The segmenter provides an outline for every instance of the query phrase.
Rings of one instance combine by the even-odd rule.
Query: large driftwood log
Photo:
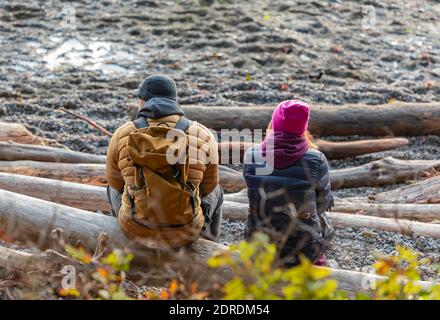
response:
[[[0,161],[0,172],[26,175],[73,182],[78,182],[102,186],[106,185],[105,170],[105,165],[101,164],[81,164],[59,163],[48,162],[28,161]]]
[[[387,218],[414,220],[424,222],[429,222],[435,220],[440,220],[440,205],[430,204],[393,204],[377,203],[355,202],[344,201],[339,200],[335,202],[335,207],[332,209],[337,212],[350,213]]]
[[[0,173],[0,189],[2,189],[53,202],[89,211],[96,211],[109,212],[110,208],[107,197],[106,190],[104,187],[44,178],[21,175],[5,173]]]
[[[435,238],[440,238],[440,225],[438,224],[417,222],[406,220],[400,220],[385,218],[350,214],[346,213],[328,212],[328,216],[332,222],[334,226],[339,227],[367,228],[372,229],[392,232],[396,232],[410,236],[417,235]]]
[[[32,140],[25,144],[19,142],[21,137],[19,136],[16,141],[14,137],[8,142],[2,142],[0,137],[0,160],[29,160],[49,162],[78,163],[105,163],[106,160],[104,155],[97,155],[70,150],[30,144]],[[323,152],[328,159],[340,159],[350,157],[392,149],[408,144],[408,140],[404,138],[390,138],[386,139],[381,139],[357,141],[339,142],[333,142],[317,139],[315,142],[319,150]],[[234,155],[237,160],[241,162],[243,158],[244,152],[254,143],[248,142],[223,141],[218,143],[218,150],[221,157],[221,163],[231,163]]]
[[[354,141],[334,142],[318,139],[314,141],[320,151],[324,153],[328,159],[342,159],[355,156],[374,153],[389,150],[408,145],[409,141],[405,138],[388,138],[384,139],[375,139]]]
[[[0,160],[7,160],[11,161],[20,160],[27,160],[47,162],[74,163],[106,163],[106,157],[104,156],[80,152],[58,148],[37,145],[13,143],[9,142],[0,142]]]
[[[128,247],[134,249],[135,254],[139,254],[143,257],[135,262],[145,271],[165,264],[168,259],[177,259],[183,254],[174,252],[166,259],[164,254],[158,259],[157,250],[133,244],[121,231],[116,219],[64,206],[2,190],[0,190],[0,227],[10,226],[17,241],[33,241],[39,248],[44,250],[52,240],[48,235],[55,228],[62,228],[67,240],[73,243],[80,240],[87,249],[94,250],[96,240],[102,230],[108,233],[110,244],[120,248]],[[11,249],[0,247],[0,266],[21,271],[31,271],[35,270],[46,271],[52,267],[52,261],[46,254],[33,254],[21,252]],[[355,291],[364,291],[369,289],[373,281],[383,279],[376,275],[344,270],[330,269],[332,278],[338,280],[340,289]],[[206,240],[201,239],[184,249],[185,253],[193,262],[203,262],[216,252],[226,249],[226,247]],[[427,282],[420,282],[424,286],[433,285]],[[173,264],[175,268],[180,264]]]
[[[100,232],[105,231],[109,236],[111,245],[120,248],[128,247],[141,258],[145,267],[163,263],[177,259],[177,254],[168,253],[162,249],[147,247],[127,238],[121,229],[116,218],[53,203],[0,189],[0,226],[10,237],[16,241],[32,244],[43,250],[49,248],[52,241],[50,235],[51,231],[58,228],[62,229],[67,241],[74,243],[80,240],[85,248],[91,251],[95,249]],[[186,254],[195,261],[204,261],[217,251],[225,249],[222,245],[209,241],[200,239],[186,248]]]
[[[50,270],[54,270],[58,267],[46,253],[28,253],[0,246],[0,267],[21,272],[31,272],[35,271],[46,272]],[[385,277],[374,274],[354,271],[321,267],[323,269],[331,271],[330,278],[337,280],[339,289],[355,292],[367,292],[375,288],[377,282],[385,279]],[[416,283],[426,288],[427,288],[435,284],[425,281],[419,281]]]
[[[342,136],[353,135],[384,136],[384,135],[405,136],[440,134],[440,103],[396,103],[384,105],[348,105],[334,106],[312,105],[311,117],[309,125],[310,131],[315,135],[321,136],[336,135]],[[188,118],[202,123],[213,130],[230,129],[265,129],[270,121],[274,106],[245,106],[233,108],[222,106],[205,106],[183,105],[184,110]]]
[[[366,228],[393,232],[397,232],[408,235],[421,235],[434,238],[440,238],[440,225],[392,218],[384,218],[377,216],[355,215],[355,214],[335,212],[328,212],[327,214],[335,227],[347,227]],[[247,219],[248,213],[248,205],[244,203],[240,203],[229,201],[226,198],[223,205],[224,218],[235,220],[242,220]],[[439,207],[437,207],[436,209],[438,214]]]
[[[105,164],[81,163],[77,164],[30,161],[0,161],[0,172],[25,175],[74,182],[84,183],[99,186],[105,186],[107,182],[105,175]],[[242,174],[237,171],[220,165],[220,183],[227,192],[233,192],[241,190],[246,187]]]
[[[22,125],[14,123],[10,123],[0,122],[0,141],[13,141],[18,143],[44,145],[44,143],[42,139],[35,136],[28,130]]]
[[[34,197],[40,197],[43,199],[80,208],[86,208],[91,211],[99,210],[104,211],[109,211],[105,188],[40,178],[0,173],[0,188]],[[395,220],[397,218],[402,218],[427,221],[440,217],[440,206],[434,205],[389,205],[358,203],[353,204],[342,201],[337,201],[334,210],[342,209],[342,211],[355,213],[361,210],[363,214],[393,218],[393,219],[382,219],[360,215],[354,215],[354,218],[346,214],[342,214],[343,220],[340,213],[329,213],[331,214],[336,226],[357,226],[369,228],[376,228],[387,231],[406,232],[414,226],[408,223]],[[225,200],[223,204],[223,214],[225,218],[236,220],[243,220],[247,219],[248,213],[248,207],[246,193],[242,192],[237,194],[225,195]],[[430,224],[417,224],[416,222],[414,231],[433,236]],[[244,203],[234,202],[230,200],[240,200]],[[354,220],[355,221],[353,225],[349,224]],[[376,221],[372,224],[371,225],[371,221]],[[436,228],[440,228],[439,224]]]
[[[339,169],[330,171],[331,184],[333,189],[350,188],[365,186],[374,186],[389,185],[404,182],[409,180],[421,178],[430,170],[440,168],[440,161],[434,160],[402,160],[390,157],[364,164],[360,166],[343,169]]]
[[[0,246],[0,267],[10,270],[20,271],[24,272],[35,271],[43,271],[51,269],[52,265],[49,258],[43,254],[41,255],[29,253],[12,249],[6,247]]]
[[[370,199],[374,200],[381,203],[403,203],[436,204],[434,203],[440,204],[440,175],[438,175],[428,179],[393,190],[381,193],[370,197]]]
[[[410,142],[405,138],[387,138],[385,139],[376,139],[353,141],[335,142],[319,139],[315,139],[314,142],[320,151],[324,153],[327,159],[340,159],[389,150],[407,145]],[[234,163],[231,161],[243,161],[244,153],[255,143],[243,141],[224,141],[219,143],[219,155],[223,164],[226,160],[229,163]]]
[[[377,186],[397,183],[422,177],[428,170],[440,167],[440,161],[430,160],[400,160],[392,158],[387,158],[376,161],[352,168],[332,170],[330,172],[331,181],[333,189],[360,187],[361,186]],[[42,177],[67,181],[85,183],[102,186],[106,184],[105,171],[105,164],[78,164],[56,163],[29,161],[0,161],[0,172],[19,174]],[[220,183],[227,192],[233,192],[244,189],[246,186],[242,173],[224,166],[220,166]]]
[[[440,205],[432,204],[408,204],[386,203],[368,203],[365,198],[360,201],[350,201],[337,198],[335,201],[335,206],[331,209],[336,212],[349,213],[356,213],[369,216],[374,216],[388,218],[414,220],[425,222],[440,219]],[[227,194],[224,195],[224,204],[223,209],[224,213],[224,217],[235,220],[242,220],[247,219],[248,198],[247,196],[246,189],[240,192]]]

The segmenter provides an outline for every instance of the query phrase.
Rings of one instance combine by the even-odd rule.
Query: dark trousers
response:
[[[205,224],[202,230],[201,236],[205,238],[213,241],[218,242],[221,230],[222,214],[223,194],[223,190],[220,185],[216,185],[218,186],[209,194],[203,197],[201,203],[202,210],[204,214],[205,218]],[[111,214],[116,217],[117,217],[120,209],[122,205],[122,194],[118,191],[107,185],[107,194],[109,202],[111,206]]]

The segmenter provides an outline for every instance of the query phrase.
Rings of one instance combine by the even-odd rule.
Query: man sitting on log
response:
[[[107,153],[106,175],[109,183],[107,191],[113,214],[118,217],[121,227],[129,237],[144,238],[166,244],[172,247],[179,247],[195,241],[200,235],[214,241],[218,241],[222,216],[221,205],[223,201],[223,191],[219,183],[217,143],[212,133],[204,126],[185,117],[182,109],[177,100],[177,88],[175,82],[170,77],[162,75],[153,75],[145,79],[133,93],[138,99],[139,112],[136,120],[128,122],[116,130],[112,138]]]

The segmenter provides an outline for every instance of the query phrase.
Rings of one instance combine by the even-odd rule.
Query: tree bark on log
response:
[[[416,183],[405,186],[394,190],[381,193],[368,197],[372,200],[382,203],[406,203],[429,204],[440,204],[440,175],[437,175],[428,179],[420,181]]]
[[[25,144],[29,144],[44,145],[44,143],[42,139],[35,136],[21,124],[11,123],[0,122],[0,141],[13,141],[19,143]]]
[[[364,165],[344,169],[330,170],[330,177],[332,189],[351,188],[366,186],[377,186],[388,185],[405,182],[409,180],[418,179],[426,175],[429,170],[440,168],[440,161],[434,160],[405,160],[395,159],[391,157],[388,157],[383,159],[364,164]]]
[[[312,134],[319,136],[335,135],[339,136],[354,135],[383,136],[390,135],[397,136],[440,135],[440,103],[395,103],[383,105],[342,105],[338,106],[320,105],[312,105],[309,129]],[[270,106],[246,106],[236,107],[183,105],[186,116],[191,119],[202,123],[209,128],[219,131],[223,129],[266,129],[271,117],[274,107]]]
[[[27,160],[47,162],[74,163],[106,163],[106,157],[104,156],[80,152],[58,148],[37,145],[2,142],[0,142],[0,160],[16,161],[19,160]]]

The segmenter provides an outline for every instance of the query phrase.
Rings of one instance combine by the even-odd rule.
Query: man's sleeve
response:
[[[118,147],[119,143],[118,130],[112,137],[107,151],[106,166],[106,177],[109,184],[114,190],[122,191],[124,186],[124,180],[118,167],[119,154]]]
[[[216,187],[219,183],[219,165],[218,144],[212,132],[207,128],[203,125],[199,124],[203,131],[205,135],[210,137],[207,139],[210,155],[210,161],[206,165],[206,169],[204,172],[200,187],[202,192],[202,197],[212,192]],[[204,139],[206,137],[201,137]]]
[[[203,176],[203,180],[201,182],[201,188],[203,192],[202,196],[206,195],[212,192],[216,187],[219,183],[219,168],[218,164],[209,163],[206,167],[206,169]]]

